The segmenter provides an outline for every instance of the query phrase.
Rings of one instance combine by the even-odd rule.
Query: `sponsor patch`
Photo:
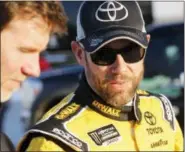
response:
[[[165,131],[161,128],[163,127],[153,127],[151,128],[147,128],[146,130],[148,133],[148,135],[152,135],[159,134],[163,133]]]
[[[78,139],[68,132],[63,129],[53,128],[52,132],[58,135],[66,141],[71,144],[79,148],[79,149],[83,149],[83,143]]]
[[[80,107],[81,106],[75,103],[73,103],[63,109],[61,109],[61,111],[55,115],[55,118],[60,119],[62,120],[66,118],[72,114],[74,114]]]
[[[165,140],[160,139],[160,140],[155,142],[151,144],[151,148],[155,148],[161,146],[167,145],[169,143],[167,142],[169,141]]]
[[[162,102],[163,107],[164,119],[168,121],[172,129],[175,130],[174,114],[172,106],[169,100],[164,96],[160,96],[160,98]]]
[[[106,126],[105,126],[101,128],[98,128],[98,129],[88,133],[88,134],[91,138],[97,145],[102,146],[100,145],[106,146],[112,143],[117,142],[121,139],[121,137],[119,133],[115,127],[111,124]]]
[[[120,117],[120,114],[121,110],[116,109],[109,106],[107,106],[96,101],[96,100],[94,101],[93,101],[92,105],[94,106],[101,111],[106,114],[111,115],[115,117]]]
[[[164,132],[165,131],[161,128],[163,127],[158,127],[156,126],[157,122],[157,119],[156,118],[151,112],[147,111],[144,113],[144,118],[147,123],[148,124],[152,127],[146,129],[147,133],[149,134],[147,135],[151,135],[160,134]]]
[[[146,111],[144,114],[145,121],[150,125],[156,125],[156,118],[151,112],[147,111]]]

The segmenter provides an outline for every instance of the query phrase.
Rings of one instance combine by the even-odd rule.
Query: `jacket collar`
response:
[[[109,118],[121,121],[137,120],[140,121],[141,116],[140,111],[138,108],[139,101],[139,97],[136,93],[135,95],[132,102],[133,102],[133,106],[125,106],[120,109],[118,109],[112,106],[107,104],[103,99],[94,92],[88,84],[84,74],[83,72],[79,87],[78,88],[75,93],[75,97],[77,102],[83,106],[88,106],[92,109],[100,114],[105,116]]]

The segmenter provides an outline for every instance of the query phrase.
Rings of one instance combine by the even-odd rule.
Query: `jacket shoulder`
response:
[[[165,95],[161,94],[159,94],[158,97],[160,99],[163,111],[163,116],[166,121],[168,121],[172,129],[175,131],[176,127],[175,129],[175,119],[176,121],[175,114],[173,108],[173,107],[170,101]]]
[[[30,139],[36,138],[32,136],[39,135],[46,138],[45,141],[42,137],[42,140],[39,138],[37,138],[39,142],[42,141],[41,145],[48,145],[48,138],[49,138],[56,143],[57,141],[59,145],[63,145],[69,148],[71,148],[78,151],[85,150],[86,152],[87,148],[87,145],[80,139],[73,134],[73,132],[69,131],[65,124],[80,112],[83,108],[81,105],[75,102],[75,97],[74,93],[70,94],[66,97],[58,104],[46,113],[44,117],[31,129],[27,132],[25,136],[25,141],[23,138],[23,143],[22,141],[20,145],[21,149],[26,149],[24,147],[25,143],[30,143]],[[37,140],[33,140],[33,143],[37,143]],[[47,151],[49,150],[46,147]],[[33,145],[35,144],[30,144]]]
[[[60,142],[56,139],[49,136],[46,136],[42,134],[36,133],[32,134],[29,134],[25,143],[24,141],[21,146],[20,143],[17,148],[17,151],[69,151],[73,152],[74,151],[71,147],[66,144],[65,144],[62,142]]]
[[[71,93],[65,97],[56,105],[44,114],[44,116],[40,119],[38,123],[39,123],[46,120],[50,117],[56,113],[66,105],[69,104],[74,96],[74,93]]]
[[[169,124],[174,131],[175,129],[175,119],[176,121],[175,115],[172,104],[171,103],[169,99],[163,94],[152,93],[152,92],[141,90],[137,90],[137,94],[142,97],[143,96],[151,97],[153,98],[154,96],[156,100],[154,101],[160,102],[162,111],[163,111],[163,117]]]

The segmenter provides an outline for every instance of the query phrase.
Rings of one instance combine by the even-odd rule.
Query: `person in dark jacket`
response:
[[[0,3],[0,21],[1,43],[0,44],[1,56],[1,103],[7,101],[11,96],[13,92],[21,86],[21,84],[27,77],[32,76],[36,77],[40,75],[39,55],[46,47],[50,37],[50,35],[54,33],[63,34],[67,29],[66,25],[67,19],[63,8],[60,4],[60,2],[54,1],[45,1],[41,2],[35,1],[24,1],[19,2],[9,1],[5,1]],[[10,141],[6,135],[0,132],[1,140],[1,150],[12,151],[13,147]]]

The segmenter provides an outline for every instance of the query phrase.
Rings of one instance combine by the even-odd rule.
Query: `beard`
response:
[[[136,76],[131,73],[113,74],[105,74],[105,76],[104,78],[100,77],[97,73],[94,73],[87,62],[86,70],[86,74],[88,83],[95,92],[108,104],[114,107],[119,108],[126,104],[132,100],[136,92],[138,86],[143,77],[144,70],[144,66],[142,66],[142,68],[138,75]],[[122,82],[120,85],[120,87],[116,89],[114,88],[112,88],[111,81],[117,81]]]

